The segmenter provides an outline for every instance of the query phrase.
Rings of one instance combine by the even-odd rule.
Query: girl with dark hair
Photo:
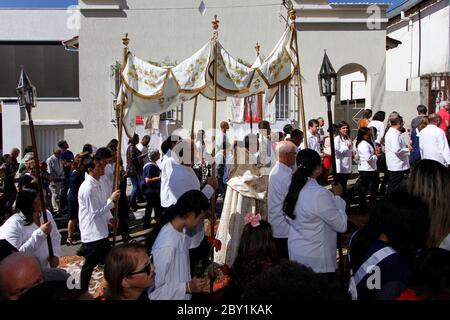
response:
[[[429,225],[428,210],[426,205],[419,199],[408,193],[400,191],[394,191],[387,197],[385,201],[379,204],[371,214],[367,225],[354,234],[350,242],[350,251],[349,260],[352,273],[350,288],[353,299],[363,300],[394,299],[398,297],[406,287],[417,251],[426,247]],[[368,285],[374,281],[367,278],[377,276],[376,283],[380,285],[379,289]],[[373,266],[376,266],[378,271],[373,272]]]
[[[39,260],[41,267],[49,267],[56,268],[59,263],[59,258],[61,255],[61,236],[57,230],[57,226],[50,212],[46,211],[48,223],[43,223],[40,200],[38,194],[37,189],[32,183],[19,191],[16,202],[16,213],[11,216],[0,228],[0,239],[6,240],[21,252],[27,252],[33,255]],[[53,247],[54,254],[54,258],[50,260],[47,242],[47,235],[50,235]]]
[[[352,171],[353,144],[350,135],[350,127],[348,123],[344,121],[338,124],[338,134],[334,137],[336,160],[336,179],[338,183],[342,186],[343,190],[343,195],[346,195],[347,182]]]
[[[430,221],[430,228],[428,244],[431,247],[439,247],[445,249],[450,250],[450,199],[448,196],[448,184],[450,180],[450,173],[447,167],[436,161],[424,159],[416,163],[407,182],[407,190],[412,194],[418,197],[428,205]]]
[[[153,287],[155,282],[155,268],[153,264],[152,256],[147,254],[145,245],[138,243],[129,243],[119,245],[113,248],[108,255],[105,262],[104,276],[107,284],[105,299],[118,300],[148,300],[147,289]]]
[[[358,153],[358,165],[359,177],[357,185],[359,196],[359,213],[365,213],[367,208],[366,201],[366,196],[370,186],[370,203],[374,204],[377,198],[379,182],[379,174],[377,170],[377,152],[375,147],[372,142],[372,136],[371,129],[366,127],[367,128],[360,128],[358,131],[356,146]]]
[[[272,235],[272,229],[270,223],[261,219],[260,214],[248,213],[245,220],[246,223],[240,241],[237,256],[230,270],[230,284],[225,288],[224,298],[231,300],[239,299],[243,293],[247,283],[260,274],[271,267],[277,260],[277,254],[275,241]]]
[[[65,244],[69,246],[74,244],[73,236],[78,220],[78,211],[79,207],[78,202],[78,191],[81,185],[84,180],[86,171],[84,167],[84,160],[90,158],[89,152],[84,152],[76,156],[72,164],[71,169],[71,175],[69,179],[68,207],[69,218],[68,225],[68,236]]]
[[[323,143],[323,158],[322,173],[318,180],[321,185],[328,185],[329,181],[328,180],[329,171],[332,166],[332,155],[331,148],[330,135],[328,135],[324,138]],[[339,135],[339,129],[338,125],[334,124],[332,124],[333,136],[335,137]]]
[[[147,239],[147,250],[153,255],[156,269],[155,288],[148,291],[150,300],[190,300],[193,292],[209,292],[209,285],[206,279],[197,277],[191,278],[189,249],[193,243],[191,241],[196,235],[191,233],[200,224],[201,224],[209,209],[209,202],[206,196],[200,190],[192,190],[185,193],[178,199],[177,203],[167,208],[150,233]]]
[[[288,240],[289,259],[310,267],[317,273],[334,273],[337,267],[336,254],[337,232],[344,232],[347,228],[347,216],[345,212],[346,203],[340,196],[343,188],[339,185],[333,185],[331,191],[319,185],[315,179],[321,174],[321,159],[318,153],[311,149],[300,150],[297,156],[297,170],[294,174],[282,209],[293,221],[290,228]]]

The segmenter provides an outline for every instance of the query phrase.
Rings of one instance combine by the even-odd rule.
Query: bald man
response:
[[[33,255],[21,252],[17,252],[8,256],[0,262],[0,300],[16,300],[23,294],[33,287],[43,282],[43,274],[39,262]]]
[[[293,143],[289,141],[283,141],[278,144],[276,149],[277,157],[277,161],[275,165],[272,169],[269,176],[268,191],[268,222],[272,225],[273,235],[277,248],[279,258],[284,258],[289,259],[287,243],[290,224],[290,220],[283,211],[283,206],[291,181],[293,172],[292,168],[295,166],[297,150],[297,146]]]

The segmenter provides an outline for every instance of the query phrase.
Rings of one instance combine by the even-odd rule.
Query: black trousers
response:
[[[405,178],[409,172],[409,168],[408,170],[400,171],[389,171],[389,180],[386,192],[387,196],[388,195],[392,192],[400,188]]]
[[[285,259],[289,260],[288,245],[288,238],[274,238],[277,251],[278,259]]]
[[[366,196],[370,189],[370,203],[375,203],[378,193],[379,179],[379,175],[378,171],[359,171],[358,189],[359,197],[359,210],[366,209]]]
[[[96,266],[100,263],[104,263],[106,257],[111,249],[111,245],[107,237],[100,240],[92,242],[86,243],[82,243],[83,250],[85,261],[82,267],[80,276],[81,286],[81,290],[88,290],[91,277],[93,271]]]
[[[65,176],[62,180],[61,184],[60,197],[60,207],[59,211],[61,211],[67,209],[68,204],[68,200],[69,182],[69,178]]]
[[[343,190],[342,196],[343,194],[345,197],[347,187],[347,183],[350,176],[350,174],[339,173],[337,174],[336,175],[336,181],[342,186]]]
[[[153,209],[155,212],[155,219],[159,218],[161,216],[164,209],[161,205],[160,198],[160,193],[158,192],[152,192],[154,193],[150,193],[146,194],[147,201],[146,205],[145,214],[143,221],[143,228],[146,229],[150,227],[151,223],[151,216]]]

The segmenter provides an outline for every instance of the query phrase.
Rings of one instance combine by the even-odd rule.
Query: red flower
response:
[[[216,239],[215,242],[215,251],[217,252],[221,250],[221,248],[222,244],[220,240]]]

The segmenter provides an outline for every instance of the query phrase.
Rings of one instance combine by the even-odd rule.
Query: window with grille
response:
[[[280,85],[277,93],[275,98],[276,100],[276,119],[279,120],[287,119],[290,117],[289,98],[289,84],[285,85]]]
[[[171,110],[166,112],[160,114],[160,120],[174,120],[174,110]]]

